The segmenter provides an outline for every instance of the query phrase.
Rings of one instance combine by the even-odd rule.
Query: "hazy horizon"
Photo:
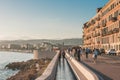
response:
[[[83,39],[81,38],[62,38],[60,39],[15,39],[11,40],[13,39],[9,40],[9,39],[4,40],[0,40],[1,41],[14,41],[25,40],[25,41],[30,40],[59,40],[72,39]]]
[[[86,22],[96,14],[96,8],[104,6],[109,0],[93,0],[89,2],[88,0],[47,0],[0,0],[0,22],[0,40],[18,40],[41,39],[57,39],[76,38],[82,38],[82,27],[85,22]]]

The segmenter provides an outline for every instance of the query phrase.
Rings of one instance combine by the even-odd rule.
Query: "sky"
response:
[[[21,39],[25,40],[32,39],[56,39],[75,38],[81,38],[82,36],[82,28],[84,23],[86,22],[96,14],[96,8],[98,8],[103,6],[110,0],[0,0],[0,40],[16,40]]]

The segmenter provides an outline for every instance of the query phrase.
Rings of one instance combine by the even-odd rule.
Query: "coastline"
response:
[[[26,53],[30,54],[34,51],[30,50],[21,50],[9,49],[11,50],[7,49],[0,49],[1,52],[15,52],[22,53]]]
[[[19,77],[22,77],[20,75],[26,74],[27,75],[27,78],[29,78],[30,76],[33,76],[33,77],[37,78],[36,75],[38,75],[39,74],[39,76],[42,74],[41,72],[44,72],[44,70],[46,69],[47,65],[46,66],[43,66],[43,65],[39,64],[40,66],[42,66],[42,67],[39,68],[42,69],[39,72],[36,72],[36,70],[35,70],[36,68],[35,68],[35,62],[36,60],[33,60],[32,58],[31,60],[33,60],[34,63],[32,63],[34,65],[34,67],[31,68],[28,68],[28,67],[31,67],[29,66],[27,67],[27,66],[26,66],[26,68],[22,71],[19,68],[20,67],[19,62],[21,64],[24,63],[25,65],[29,65],[27,64],[27,61],[29,61],[30,59],[27,60],[27,61],[13,61],[13,62],[10,62],[6,64],[7,66],[8,64],[11,65],[12,64],[13,65],[13,64],[17,64],[11,68],[8,68],[8,70],[12,70],[13,67],[13,72],[14,70],[18,70],[19,72],[16,73],[17,73],[11,76],[9,76],[9,78],[7,77],[8,79],[5,80],[19,80]],[[52,59],[54,56],[55,54],[54,52],[50,52],[50,51],[42,51],[38,53],[42,56],[39,56],[40,59],[44,59],[45,61],[46,59]],[[9,58],[3,58],[3,61],[4,59],[9,59],[9,58],[12,58],[9,56],[10,55],[9,52],[14,52],[10,54],[14,54],[15,53],[15,55],[17,55],[15,52],[20,53],[25,55],[25,54],[32,54],[32,53],[29,53],[25,51],[20,51],[18,52],[18,50],[17,51],[15,50],[13,51],[13,50],[0,50],[2,52],[4,53],[4,51]],[[32,74],[39,73],[35,75],[32,75]],[[18,69],[14,67],[17,66],[18,68]],[[17,56],[15,58],[18,59]],[[12,79],[12,78],[16,78],[16,79]],[[14,56],[14,55],[11,55],[11,56]],[[9,55],[7,55],[8,53]],[[28,68],[27,70],[26,68]],[[30,73],[29,75],[28,73]],[[27,79],[30,80],[30,79]],[[48,62],[50,62],[48,61]],[[24,72],[24,71],[26,71]],[[7,52],[7,53],[6,52]],[[26,53],[25,52],[26,52]],[[24,53],[25,53],[25,54]],[[19,55],[19,54],[18,55]],[[49,54],[49,55],[48,55]],[[14,57],[13,57],[14,58]],[[26,63],[25,62],[26,62]],[[19,66],[18,66],[19,65]],[[20,70],[20,71],[19,71]],[[26,73],[27,72],[27,73]],[[17,76],[17,77],[16,76]]]
[[[8,69],[4,69],[5,66],[10,63],[15,62],[20,62],[29,60],[33,58],[33,54],[20,53],[16,52],[2,51],[0,51],[0,80],[5,80],[9,77],[17,73],[15,72],[17,71],[15,71]]]
[[[48,65],[50,63],[51,59],[40,59],[36,60],[30,59],[32,60],[29,60],[25,62],[24,61],[20,62],[13,62],[6,65],[5,68],[11,69],[14,70],[19,70],[19,72],[9,78],[6,79],[9,80],[20,80],[24,78],[26,80],[34,80],[35,79],[42,74]],[[35,65],[39,65],[39,69],[38,66]]]

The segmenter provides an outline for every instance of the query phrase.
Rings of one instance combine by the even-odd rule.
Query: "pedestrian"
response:
[[[82,48],[80,47],[81,48],[77,49],[77,53],[78,61],[81,61],[82,52]]]
[[[61,49],[59,52],[59,61],[61,58]]]
[[[80,49],[78,48],[76,52],[77,54],[77,58],[79,62],[80,60]]]
[[[73,48],[71,53],[72,57],[75,57],[75,48],[74,50]]]
[[[93,52],[93,59],[94,61],[92,62],[96,63],[98,53],[97,49],[94,49]]]
[[[80,48],[80,60],[82,57],[83,51],[81,47]]]
[[[62,53],[63,59],[65,58],[65,53],[64,49]]]
[[[73,49],[70,49],[70,58],[74,57],[73,56]]]
[[[71,50],[69,47],[68,50],[69,55]]]
[[[91,51],[87,48],[85,49],[86,59],[88,58],[89,51]]]

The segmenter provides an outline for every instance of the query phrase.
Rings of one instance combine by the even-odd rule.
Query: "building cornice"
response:
[[[103,11],[107,8],[108,8],[109,5],[113,2],[114,2],[114,0],[110,0],[104,5],[106,6],[102,6],[104,7],[99,11]]]

